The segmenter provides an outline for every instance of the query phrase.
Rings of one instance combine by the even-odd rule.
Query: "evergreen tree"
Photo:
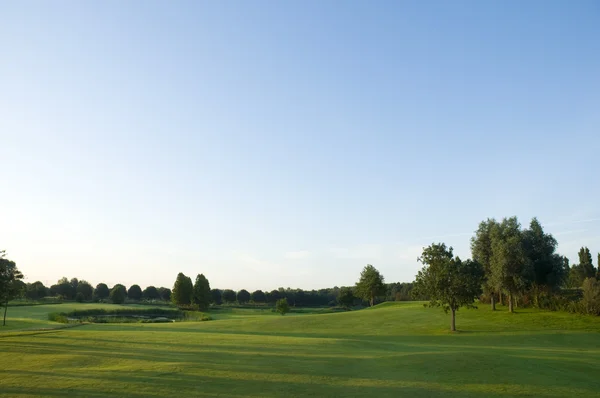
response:
[[[202,274],[198,274],[193,287],[193,300],[194,304],[197,304],[200,310],[205,310],[208,308],[211,301],[211,291],[208,279]]]
[[[171,301],[176,305],[189,305],[191,302],[193,294],[193,285],[191,279],[182,273],[179,273],[174,284],[171,295]]]

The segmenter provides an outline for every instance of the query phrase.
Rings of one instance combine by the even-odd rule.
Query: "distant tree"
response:
[[[179,305],[185,305],[190,304],[192,299],[193,293],[193,285],[191,279],[182,273],[179,273],[175,282],[173,289],[172,288],[171,300],[174,304]]]
[[[289,312],[289,305],[286,298],[281,298],[283,299],[279,299],[276,303],[276,311],[282,315],[282,316]]]
[[[597,258],[598,269],[596,278],[599,280],[600,280],[600,253],[598,253]]]
[[[76,278],[72,278],[69,283],[70,283],[73,288],[73,291],[76,292],[79,284],[79,280]]]
[[[211,291],[209,282],[203,274],[198,274],[193,287],[193,300],[194,304],[197,304],[200,310],[205,310],[208,308],[211,301]]]
[[[142,297],[147,300],[155,300],[160,298],[160,296],[159,292],[155,286],[149,286],[144,289],[142,293]]]
[[[21,280],[23,279],[23,274],[18,269],[15,262],[10,260],[5,257],[5,251],[0,251],[0,301],[4,306],[3,326],[6,326],[6,319],[8,304],[9,300],[19,297],[23,293],[24,285]]]
[[[266,297],[265,293],[261,290],[257,290],[251,293],[251,300],[255,303],[265,303],[266,301]]]
[[[445,312],[451,311],[451,331],[455,331],[455,312],[462,306],[470,307],[481,292],[484,272],[483,267],[477,262],[469,260],[462,262],[459,257],[454,257],[452,247],[447,248],[443,242],[426,247],[418,260],[425,265],[417,275],[414,290],[419,294],[430,296],[430,306],[442,306]]]
[[[81,280],[81,282],[80,280],[76,289],[78,294],[79,293],[81,293],[83,297],[83,301],[91,301],[92,299],[94,290],[91,284],[84,280]],[[77,294],[76,295],[76,300],[77,298]]]
[[[581,269],[582,274],[585,278],[589,278],[596,277],[596,270],[593,265],[592,259],[592,255],[587,247],[582,247],[578,253],[579,261],[579,266]]]
[[[131,286],[130,287],[127,292],[127,297],[132,300],[140,300],[142,297],[142,291],[140,286],[136,284],[135,284]]]
[[[267,298],[267,302],[271,304],[275,304],[278,300],[282,298],[281,292],[277,290],[273,290],[268,294]]]
[[[225,289],[222,293],[222,298],[223,302],[228,303],[234,303],[236,300],[236,294],[233,290],[227,289]]]
[[[219,305],[223,304],[222,303],[222,293],[220,289],[211,289],[211,300],[214,304]]]
[[[243,289],[237,292],[237,300],[239,304],[244,304],[249,302],[251,297],[249,292],[247,290]]]
[[[370,307],[374,305],[375,298],[381,295],[385,295],[386,288],[385,286],[383,277],[376,268],[369,264],[364,267],[359,280],[356,284],[355,289],[355,294],[360,298],[370,303]]]
[[[76,293],[75,289],[69,280],[65,276],[58,281],[56,285],[52,286],[51,289],[55,294],[64,299],[69,300],[74,299]]]
[[[85,298],[82,292],[77,292],[76,297],[75,295],[75,300],[79,303],[80,303],[84,302]]]
[[[127,296],[127,292],[125,286],[121,285],[122,284],[118,284],[114,286],[110,292],[110,299],[113,304],[122,304],[124,303]]]
[[[532,275],[533,271],[524,246],[524,238],[518,221],[516,217],[504,218],[498,228],[494,228],[492,232],[492,242],[493,255],[492,259],[490,280],[492,285],[501,288],[508,296],[509,313],[514,311],[514,299],[516,295],[526,290],[532,280]]]
[[[93,299],[96,301],[103,300],[108,298],[110,294],[110,291],[108,287],[105,283],[99,283],[94,290],[93,295]]]
[[[355,298],[351,287],[343,287],[339,290],[339,294],[337,300],[339,304],[345,308],[347,308],[351,307],[354,303]]]
[[[26,297],[32,300],[38,300],[47,296],[48,292],[48,289],[44,286],[42,282],[38,281],[36,281],[36,282],[28,284],[27,283],[26,290],[26,294],[25,292]]]
[[[540,294],[544,293],[548,294],[560,288],[568,277],[568,273],[565,272],[563,257],[555,253],[558,244],[555,238],[550,234],[545,233],[541,225],[537,219],[533,218],[528,229],[523,232],[523,245],[526,256],[532,268],[532,290],[535,306],[539,308],[540,302]]]
[[[161,300],[167,301],[171,301],[172,292],[171,289],[163,287],[160,287],[158,290],[160,297]]]
[[[485,276],[482,287],[484,292],[490,296],[492,310],[496,309],[495,295],[497,291],[498,287],[493,285],[493,281],[490,277],[492,273],[492,259],[493,255],[492,244],[492,231],[499,226],[497,220],[488,218],[487,220],[481,222],[475,234],[471,239],[471,251],[473,260],[479,262],[483,267],[485,272]]]

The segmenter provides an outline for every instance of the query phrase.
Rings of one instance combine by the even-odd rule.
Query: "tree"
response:
[[[214,304],[218,305],[222,304],[222,293],[220,289],[211,289],[211,300]]]
[[[523,232],[523,245],[526,256],[532,268],[532,287],[534,298],[534,304],[539,308],[540,293],[544,292],[549,293],[561,287],[568,275],[565,270],[563,257],[555,253],[558,244],[555,238],[550,234],[545,233],[541,225],[537,219],[533,218],[528,229]]]
[[[167,301],[171,301],[172,292],[171,289],[163,287],[160,287],[158,290],[160,297],[161,300]]]
[[[462,306],[472,307],[474,301],[481,292],[484,274],[483,266],[475,261],[468,260],[463,262],[459,257],[454,257],[452,247],[447,248],[443,242],[426,247],[418,260],[425,265],[422,270],[418,272],[415,283],[414,290],[419,294],[430,296],[430,306],[441,306],[445,312],[451,311],[451,331],[456,331],[455,320],[455,313]]]
[[[97,301],[101,300],[106,299],[110,296],[110,291],[108,287],[105,283],[99,283],[96,287],[93,293],[93,299]]]
[[[0,303],[4,304],[4,309],[3,326],[6,326],[6,318],[8,305],[8,301],[21,295],[24,287],[21,281],[23,278],[23,274],[18,269],[15,262],[10,260],[5,257],[5,251],[0,251]]]
[[[265,303],[266,301],[266,297],[265,293],[261,290],[257,290],[251,293],[251,300],[255,303]]]
[[[508,296],[509,312],[514,312],[514,299],[517,294],[523,292],[528,286],[532,279],[532,271],[531,264],[528,260],[523,243],[523,234],[519,223],[516,217],[512,217],[503,219],[499,227],[492,230],[492,247],[493,253],[492,257],[490,281],[492,285],[504,291]]]
[[[228,303],[234,303],[236,300],[236,294],[233,290],[229,289],[225,289],[222,293],[222,298],[223,302]]]
[[[237,293],[237,300],[239,304],[244,304],[249,302],[250,300],[250,294],[247,290],[243,289]]]
[[[76,293],[76,289],[74,288],[72,283],[65,277],[62,277],[57,283],[57,285],[52,286],[51,289],[55,294],[62,298],[66,300],[70,300],[74,299]],[[72,278],[75,279],[77,278]]]
[[[281,297],[282,299],[281,293],[277,290],[272,290],[267,296],[267,302],[270,304],[275,304]]]
[[[283,298],[276,301],[276,311],[282,315],[282,316],[289,312],[289,305],[287,301],[287,298]]]
[[[594,278],[586,278],[583,283],[583,296],[582,301],[585,311],[589,314],[600,315],[600,282]]]
[[[193,302],[198,305],[200,310],[205,310],[208,308],[211,301],[211,291],[209,282],[203,274],[198,274],[193,287]]]
[[[582,247],[578,253],[579,261],[579,267],[581,268],[581,272],[584,278],[595,278],[596,274],[596,270],[593,265],[592,260],[592,255],[587,247]]]
[[[339,293],[337,299],[338,303],[345,308],[347,308],[351,307],[354,303],[355,298],[351,287],[342,287],[339,291]]]
[[[43,284],[42,282],[38,281],[26,285],[26,297],[32,300],[38,300],[47,296],[48,290]]]
[[[497,220],[488,218],[487,220],[480,223],[478,228],[471,240],[471,252],[473,260],[478,262],[483,266],[486,278],[484,278],[483,287],[484,293],[489,294],[491,301],[491,309],[496,310],[495,294],[497,290],[489,276],[492,274],[491,267],[493,253],[492,248],[492,233],[493,229],[498,227]]]
[[[91,301],[93,296],[93,292],[94,290],[91,284],[84,280],[80,280],[78,284],[76,291],[77,291],[76,296],[76,300],[77,298],[77,294],[78,292],[79,294],[80,292],[83,297],[83,301]]]
[[[124,303],[127,296],[127,292],[125,286],[124,286],[120,284],[116,284],[112,289],[109,296],[112,303],[115,304],[122,304]]]
[[[79,303],[80,303],[84,302],[85,298],[83,293],[81,292],[77,292],[76,297],[75,295],[75,300]]]
[[[600,254],[599,252],[597,258],[598,270],[596,278],[599,280],[600,280]]]
[[[177,277],[172,290],[171,299],[172,302],[177,305],[186,305],[191,304],[193,293],[193,285],[191,279],[182,273],[180,272]]]
[[[159,292],[156,287],[152,286],[149,286],[144,289],[142,293],[142,297],[147,300],[155,300],[160,298],[160,296]]]
[[[385,295],[386,288],[385,286],[383,277],[376,268],[369,264],[364,267],[359,280],[356,284],[355,293],[358,297],[370,303],[373,307],[376,296]]]
[[[128,298],[134,300],[140,300],[142,297],[142,291],[140,286],[136,284],[134,284],[128,289],[127,294]]]

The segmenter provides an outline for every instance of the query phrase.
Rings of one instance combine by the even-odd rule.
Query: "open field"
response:
[[[140,397],[200,396],[255,397],[294,396],[485,397],[529,396],[533,397],[600,396],[600,318],[562,313],[520,309],[514,315],[503,311],[491,312],[486,305],[476,310],[460,310],[457,317],[458,333],[449,333],[449,317],[439,309],[424,309],[420,303],[386,303],[371,309],[342,313],[320,314],[299,314],[283,317],[262,311],[238,310],[211,313],[213,321],[164,324],[101,324],[46,331],[22,330],[58,326],[46,319],[48,312],[100,307],[95,304],[68,304],[9,308],[9,328],[0,329],[0,396],[76,396],[99,397],[129,396]]]

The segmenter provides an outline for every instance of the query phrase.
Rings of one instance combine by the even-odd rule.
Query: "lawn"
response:
[[[491,312],[486,305],[476,310],[459,310],[457,317],[458,333],[449,333],[449,317],[438,309],[427,309],[418,303],[387,303],[371,309],[341,313],[299,314],[284,317],[260,310],[212,312],[213,321],[164,324],[101,324],[46,331],[21,329],[57,326],[45,319],[48,312],[97,307],[93,304],[70,304],[9,308],[9,330],[0,330],[0,396],[169,397],[173,396],[276,397],[334,396],[395,397],[501,397],[518,396],[543,397],[600,396],[600,318],[522,309],[513,315],[503,311]]]

